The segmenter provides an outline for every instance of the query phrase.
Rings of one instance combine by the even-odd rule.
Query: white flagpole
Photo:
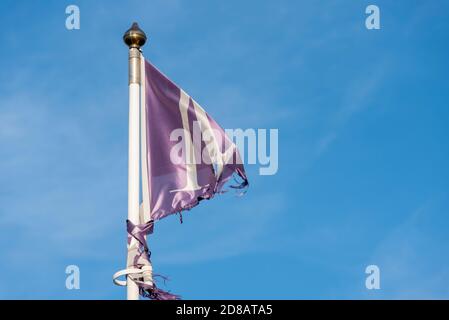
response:
[[[128,174],[128,219],[135,224],[140,224],[139,213],[139,208],[140,202],[139,197],[140,181],[139,168],[140,160],[139,156],[140,140],[140,128],[139,124],[140,120],[140,64],[140,47],[144,45],[146,41],[146,35],[139,27],[137,23],[133,23],[132,27],[124,34],[123,39],[129,48],[129,151]],[[135,282],[128,275],[127,280],[127,300],[139,300],[139,289]],[[137,245],[136,241],[132,238],[131,248]]]

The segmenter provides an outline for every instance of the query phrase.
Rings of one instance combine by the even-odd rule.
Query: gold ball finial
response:
[[[126,31],[123,37],[124,42],[130,47],[128,48],[138,48],[138,49],[144,45],[147,39],[145,33],[141,30],[136,22],[134,22],[129,30]]]

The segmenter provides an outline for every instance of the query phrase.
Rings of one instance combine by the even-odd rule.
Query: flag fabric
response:
[[[222,193],[226,183],[233,177],[237,184],[230,185],[231,188],[244,189],[248,186],[248,180],[237,147],[218,124],[212,119],[196,101],[141,56],[141,153],[142,183],[142,201],[140,213],[140,224],[136,225],[128,221],[128,254],[127,269],[122,271],[119,275],[130,275],[139,286],[141,295],[154,299],[176,299],[180,297],[158,289],[154,282],[149,251],[145,237],[153,231],[154,222],[172,214],[179,214],[196,206],[203,200],[210,199],[217,193]]]
[[[248,184],[243,165],[236,146],[229,138],[224,131],[204,110],[197,102],[164,75],[150,63],[144,61],[145,81],[142,85],[144,94],[142,103],[145,107],[142,128],[144,136],[141,140],[144,142],[142,155],[144,192],[143,197],[143,221],[158,220],[174,213],[178,213],[196,206],[202,199],[210,199],[215,194],[221,192],[224,184],[235,174],[242,180],[241,184],[233,187],[242,188]]]

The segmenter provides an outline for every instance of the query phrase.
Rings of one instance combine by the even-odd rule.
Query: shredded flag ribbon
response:
[[[125,275],[130,275],[132,279],[139,287],[140,295],[155,300],[179,300],[180,296],[158,288],[153,279],[151,260],[150,261],[151,253],[146,240],[146,236],[153,233],[154,225],[154,221],[151,220],[146,223],[137,225],[133,224],[130,220],[127,220],[128,241],[128,245],[130,245],[134,239],[138,243],[137,250],[132,251],[134,255],[131,260],[133,263],[131,267],[116,273],[113,277],[115,283],[119,285],[126,285],[126,281],[117,280],[118,277]],[[154,277],[161,277],[165,282],[167,278],[163,276],[155,274]]]
[[[150,262],[151,253],[149,250],[146,240],[146,235],[153,233],[154,225],[154,221],[152,220],[144,224],[135,225],[129,220],[127,220],[127,227],[128,235],[135,239],[139,242],[139,249],[138,254],[134,257],[134,265],[145,271],[145,266],[151,266],[151,260]],[[144,281],[135,281],[138,285],[142,296],[150,298],[154,300],[176,300],[180,299],[180,296],[165,291],[158,288],[153,280],[151,284],[148,284],[145,280],[145,276],[143,271],[142,273]],[[154,275],[157,276],[162,277],[164,281],[168,278],[158,275]]]
[[[241,190],[247,188],[249,184],[240,155],[236,146],[221,127],[215,122],[196,101],[141,56],[141,139],[142,201],[139,221],[137,225],[128,221],[128,268],[119,272],[114,275],[114,282],[119,285],[126,285],[126,281],[117,280],[119,276],[128,275],[139,286],[141,295],[154,299],[176,299],[180,297],[158,289],[154,283],[149,249],[146,243],[146,235],[152,233],[156,221],[173,214],[179,214],[198,205],[200,201],[212,198],[215,194],[223,193],[224,185],[233,177],[239,177],[241,181],[231,188]]]

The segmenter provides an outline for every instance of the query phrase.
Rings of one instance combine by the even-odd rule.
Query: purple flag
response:
[[[222,128],[186,93],[164,75],[150,63],[145,60],[145,81],[142,85],[144,110],[142,116],[142,144],[143,190],[143,218],[145,222],[151,220],[155,221],[174,213],[178,213],[196,206],[202,199],[209,199],[221,191],[224,185],[234,174],[240,177],[241,181],[238,186],[230,186],[236,188],[242,188],[247,186],[248,182],[241,159],[236,146],[227,136]]]
[[[119,285],[126,285],[126,281],[117,280],[121,276],[129,275],[139,287],[141,295],[156,300],[178,299],[178,296],[159,289],[154,282],[153,271],[150,258],[150,253],[146,240],[147,235],[153,232],[154,222],[169,215],[193,208],[202,200],[211,198],[217,193],[222,192],[224,186],[234,175],[240,180],[237,185],[231,185],[232,188],[243,189],[249,185],[240,156],[236,146],[227,136],[222,128],[187,94],[141,56],[141,133],[142,203],[140,213],[140,223],[136,225],[127,220],[128,238],[128,250],[127,269],[117,272],[114,276],[114,282]]]

